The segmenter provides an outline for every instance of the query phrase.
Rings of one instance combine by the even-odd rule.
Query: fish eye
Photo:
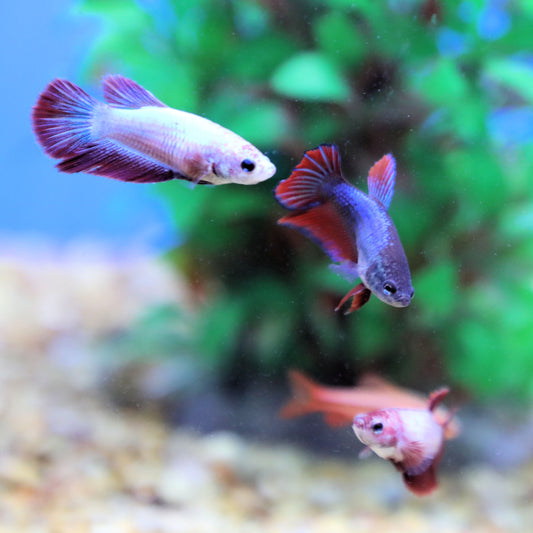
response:
[[[390,281],[385,281],[383,285],[383,292],[387,295],[391,295],[396,293],[397,289],[394,283]]]
[[[381,423],[374,423],[371,428],[373,432],[373,433],[378,434],[382,433],[383,429],[383,424]]]
[[[247,172],[251,172],[253,171],[255,167],[255,163],[252,161],[248,159],[246,159],[241,162],[241,168]]]

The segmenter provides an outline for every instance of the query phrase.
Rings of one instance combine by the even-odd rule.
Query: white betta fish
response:
[[[57,165],[58,170],[69,173],[84,172],[130,182],[159,182],[174,179],[186,180],[196,184],[220,184],[233,183],[248,185],[259,183],[273,176],[276,169],[269,159],[250,143],[231,131],[203,117],[168,107],[149,92],[135,82],[119,75],[109,75],[102,80],[105,103],[97,101],[76,85],[66,80],[57,79],[51,82],[41,94],[33,110],[32,119],[33,128],[39,142],[47,154],[61,160]]]

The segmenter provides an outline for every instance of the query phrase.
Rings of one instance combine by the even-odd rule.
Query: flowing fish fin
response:
[[[341,170],[340,156],[336,146],[323,144],[317,148],[306,152],[302,160],[294,169],[288,179],[280,181],[275,190],[276,199],[287,209],[296,210],[308,209],[322,203],[325,199],[324,193],[331,182],[343,181]]]
[[[450,440],[457,437],[461,430],[461,425],[456,416],[457,408],[453,408],[447,412],[444,408],[440,409],[438,408],[440,403],[449,392],[449,387],[443,387],[431,393],[429,397],[428,409],[434,413],[435,420],[442,426],[446,440]]]
[[[382,203],[385,208],[388,209],[392,199],[394,191],[396,172],[396,165],[395,160],[392,154],[387,154],[373,165],[369,172],[368,179],[368,194]]]
[[[120,107],[130,109],[134,109],[149,106],[168,107],[151,93],[135,82],[121,75],[108,75],[103,78],[102,84],[104,97],[106,101],[116,107]]]
[[[422,473],[418,475],[411,475],[405,472],[403,474],[403,479],[406,486],[411,492],[418,496],[424,496],[434,491],[438,487],[438,483],[436,473],[436,465],[432,465]]]
[[[429,399],[428,408],[432,413],[450,391],[449,387],[443,387],[434,391],[430,394]]]
[[[278,221],[279,224],[288,226],[298,230],[321,246],[334,262],[339,262],[349,260],[357,264],[357,250],[354,237],[347,229],[343,221],[331,203],[326,202],[322,204],[304,211],[289,214]]]
[[[303,415],[316,411],[314,404],[315,398],[319,385],[299,371],[293,370],[289,370],[288,374],[290,385],[292,392],[292,398],[281,410],[279,415],[283,418],[290,418]]]
[[[190,182],[189,178],[163,165],[134,152],[122,147],[110,140],[105,140],[91,144],[77,154],[66,158],[56,165],[60,171],[68,173],[84,172],[129,182],[148,183],[167,181],[173,179],[183,179]]]
[[[365,304],[367,303],[371,295],[371,291],[362,284],[364,283],[360,283],[345,295],[334,310],[337,311],[351,298],[353,298],[352,302],[349,309],[343,314],[349,314],[361,308]]]
[[[55,158],[69,157],[80,152],[93,141],[91,129],[94,114],[99,103],[78,86],[66,80],[54,79],[41,94],[32,112],[32,125],[38,141],[47,154]]]

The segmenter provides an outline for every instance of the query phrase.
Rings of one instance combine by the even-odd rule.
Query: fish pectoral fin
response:
[[[368,446],[365,446],[358,455],[358,458],[361,459],[367,459],[371,457],[373,453],[372,449]]]
[[[403,451],[404,458],[402,462],[404,472],[410,476],[414,476],[419,475],[426,471],[432,464],[435,458],[433,455],[424,455],[424,446],[418,442],[410,442]]]
[[[371,295],[371,291],[362,283],[360,283],[345,295],[334,310],[337,311],[351,298],[353,298],[349,309],[343,314],[347,315],[361,308],[365,304],[367,303]]]
[[[135,109],[147,106],[168,107],[151,93],[135,82],[121,75],[108,75],[104,77],[102,82],[104,98],[108,103],[116,107],[120,107],[130,109]]]
[[[389,208],[394,192],[396,172],[396,167],[395,160],[392,154],[387,154],[373,165],[369,172],[368,179],[368,194],[379,201],[387,209]]]

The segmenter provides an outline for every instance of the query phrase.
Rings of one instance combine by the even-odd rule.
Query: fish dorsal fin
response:
[[[369,172],[368,179],[368,194],[382,203],[385,208],[388,209],[392,199],[394,191],[396,172],[396,165],[395,160],[392,154],[387,154],[373,165]]]
[[[329,201],[325,203],[304,211],[289,214],[278,221],[279,224],[288,226],[297,229],[320,245],[333,261],[340,262],[347,260],[357,263],[357,250],[355,242],[355,236],[349,232],[343,220]]]
[[[449,392],[449,387],[443,387],[434,391],[430,394],[429,399],[428,408],[432,413],[435,409]]]
[[[123,108],[134,109],[149,106],[168,107],[164,103],[159,100],[151,93],[135,82],[121,75],[106,75],[103,80],[103,91],[105,100],[114,106]]]
[[[285,207],[289,209],[308,209],[321,203],[324,199],[324,191],[328,182],[342,180],[340,155],[336,145],[321,144],[318,148],[306,152],[302,160],[294,169],[289,178],[280,182],[276,188],[275,195],[278,201]]]

